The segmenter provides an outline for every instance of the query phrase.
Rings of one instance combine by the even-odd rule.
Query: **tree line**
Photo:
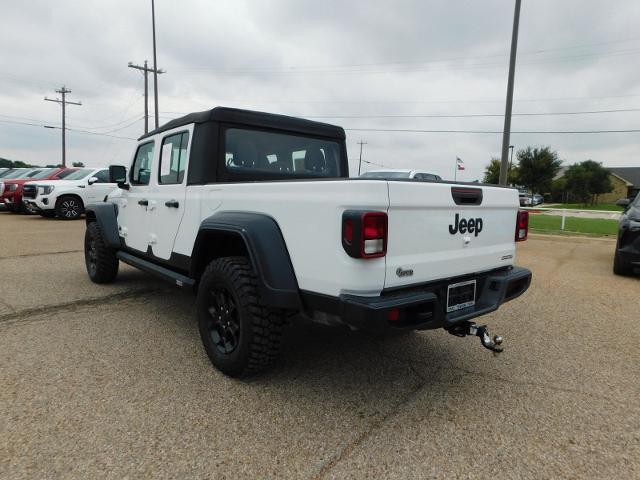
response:
[[[609,171],[603,167],[601,163],[592,160],[588,160],[569,166],[562,177],[556,178],[562,167],[562,162],[557,152],[548,147],[534,148],[528,147],[517,152],[516,157],[516,163],[509,168],[508,175],[508,183],[512,185],[526,188],[532,192],[551,196],[555,200],[565,201],[577,200],[584,204],[597,202],[598,195],[611,192],[613,188]],[[493,184],[499,184],[500,160],[496,158],[492,158],[486,167],[483,182]]]
[[[39,166],[35,165],[28,164],[22,161],[15,161],[4,158],[0,158],[0,168],[40,168]],[[85,166],[83,162],[72,162],[72,167],[83,167]],[[62,164],[50,164],[45,166],[47,168],[51,168],[62,167]]]

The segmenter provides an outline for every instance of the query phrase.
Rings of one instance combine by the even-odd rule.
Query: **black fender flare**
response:
[[[110,203],[106,203],[102,204],[90,204],[85,207],[86,221],[87,225],[90,223],[96,222],[100,229],[106,244],[110,247],[118,249],[122,247],[119,233],[117,219],[117,205]]]
[[[248,212],[225,211],[214,214],[202,221],[193,249],[190,276],[196,279],[198,267],[203,260],[201,254],[206,243],[208,234],[215,232],[238,235],[244,243],[254,270],[258,277],[262,304],[273,307],[299,310],[302,305],[297,281],[290,257],[284,238],[277,222],[271,217],[265,214]]]

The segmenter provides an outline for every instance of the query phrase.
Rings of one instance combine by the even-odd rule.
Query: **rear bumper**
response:
[[[528,269],[519,266],[436,282],[415,288],[386,292],[377,297],[364,297],[344,294],[333,302],[325,298],[321,299],[305,297],[305,303],[310,310],[318,310],[339,316],[342,322],[355,328],[380,332],[396,329],[424,329],[449,328],[456,324],[494,311],[502,304],[518,297],[529,288],[532,275]],[[474,306],[446,313],[447,287],[451,284],[475,279],[477,284]]]

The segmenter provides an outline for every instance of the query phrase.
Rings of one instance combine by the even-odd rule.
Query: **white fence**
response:
[[[565,222],[567,217],[603,219],[619,220],[622,212],[618,212],[602,210],[576,209],[567,209],[548,207],[521,207],[522,209],[532,212],[530,213],[539,212],[542,214],[556,216],[561,216],[561,230],[565,230]]]

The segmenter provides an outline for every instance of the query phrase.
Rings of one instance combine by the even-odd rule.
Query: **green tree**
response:
[[[566,181],[566,189],[584,204],[593,203],[597,203],[597,196],[601,194],[611,192],[613,188],[609,172],[599,163],[592,160],[586,160],[586,161],[573,165],[568,169],[565,175]]]
[[[495,184],[499,184],[500,167],[501,163],[500,159],[494,157],[490,160],[489,164],[485,167],[485,171],[483,179],[483,183]],[[508,179],[508,184],[514,184],[518,183],[518,168],[513,166],[509,172]]]
[[[517,152],[519,179],[519,183],[528,188],[534,193],[544,193],[549,192],[554,178],[561,167],[562,161],[560,160],[556,151],[552,151],[550,147],[534,148],[528,147]]]
[[[82,162],[72,162],[72,166],[75,167],[85,167],[84,163]]]

